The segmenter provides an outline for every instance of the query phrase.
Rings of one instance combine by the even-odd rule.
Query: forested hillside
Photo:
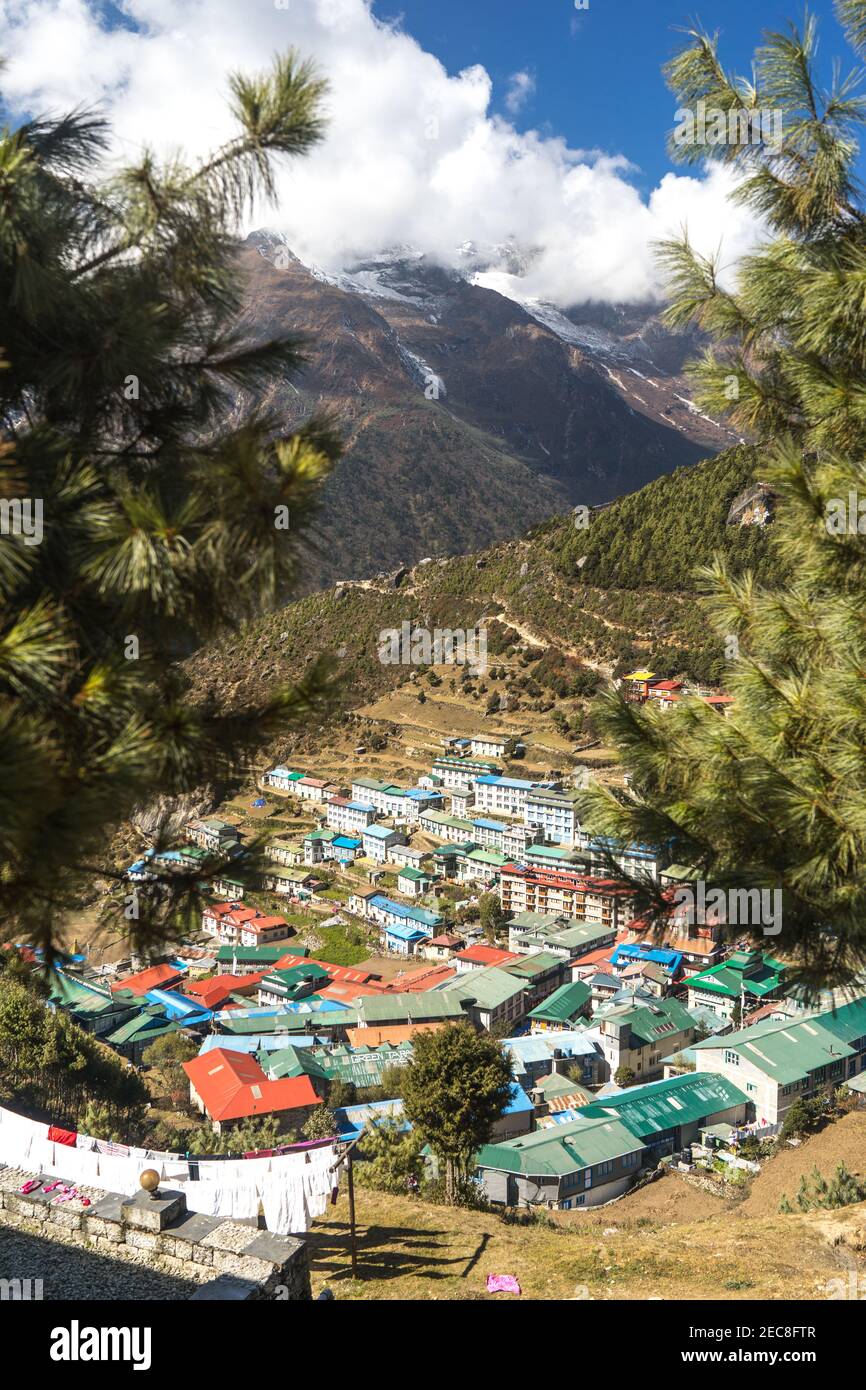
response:
[[[682,674],[723,685],[726,661],[718,638],[711,634],[695,595],[694,569],[720,550],[738,571],[749,568],[769,580],[779,571],[770,540],[773,526],[727,524],[732,501],[755,480],[759,454],[743,446],[716,458],[679,471],[590,514],[587,529],[578,529],[571,513],[544,522],[521,540],[505,542],[475,554],[429,562],[385,580],[350,583],[305,598],[256,623],[220,648],[202,650],[187,666],[196,690],[231,706],[267,684],[299,674],[314,655],[330,653],[336,665],[337,708],[347,710],[405,680],[406,668],[381,664],[378,657],[379,633],[407,621],[433,627],[468,628],[486,626],[489,659],[537,638],[528,679],[540,690],[580,694],[590,668],[603,676],[620,674],[634,662],[650,662],[658,675]]]

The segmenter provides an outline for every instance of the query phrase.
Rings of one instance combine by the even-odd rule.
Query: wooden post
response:
[[[353,1280],[357,1278],[357,1248],[356,1229],[352,1153],[350,1148],[347,1157],[347,1175],[349,1208],[351,1267]]]

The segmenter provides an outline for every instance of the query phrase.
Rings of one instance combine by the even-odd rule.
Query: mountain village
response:
[[[248,803],[252,815],[294,805],[315,824],[302,834],[268,834],[258,874],[250,870],[249,825],[228,812],[191,821],[175,848],[145,851],[126,871],[129,891],[165,872],[223,861],[196,929],[174,951],[135,968],[130,962],[98,965],[85,950],[52,966],[50,1002],[140,1070],[156,1040],[178,1036],[197,1050],[183,1065],[192,1109],[220,1136],[269,1117],[288,1145],[342,1082],[341,1104],[333,1107],[333,1145],[356,1145],[378,1125],[408,1129],[400,1096],[382,1096],[381,1085],[412,1060],[416,1036],[462,1022],[497,1039],[511,1066],[511,1096],[474,1163],[478,1198],[497,1207],[569,1211],[607,1203],[666,1170],[735,1182],[761,1169],[758,1159],[782,1133],[796,1133],[797,1106],[844,1095],[848,1106],[866,1096],[866,994],[806,999],[789,981],[787,965],[766,944],[732,940],[723,914],[696,914],[683,890],[696,874],[639,844],[617,845],[586,833],[575,810],[578,792],[564,773],[556,781],[509,775],[525,752],[519,734],[483,732],[442,739],[442,750],[413,787],[358,774],[344,787],[310,770],[277,765],[263,770]],[[639,670],[628,678],[631,699],[675,699],[678,684]],[[668,908],[662,932],[634,908],[635,883],[656,888]],[[22,944],[18,951],[36,967],[39,955]]]

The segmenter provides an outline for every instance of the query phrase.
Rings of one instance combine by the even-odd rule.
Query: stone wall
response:
[[[297,1239],[260,1230],[254,1224],[188,1212],[183,1192],[162,1188],[154,1198],[143,1192],[131,1197],[80,1188],[78,1192],[89,1197],[92,1204],[85,1208],[78,1198],[56,1205],[56,1192],[46,1193],[41,1188],[56,1179],[43,1178],[39,1187],[27,1195],[18,1190],[26,1181],[39,1175],[8,1168],[0,1170],[0,1225],[118,1260],[138,1264],[198,1285],[192,1299],[297,1301],[311,1299],[307,1246]],[[70,1289],[68,1298],[75,1300],[75,1290]]]

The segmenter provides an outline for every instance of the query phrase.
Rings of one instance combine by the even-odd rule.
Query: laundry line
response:
[[[284,1234],[304,1232],[325,1210],[330,1200],[335,1202],[339,1186],[338,1140],[318,1140],[233,1158],[229,1155],[190,1158],[102,1140],[34,1120],[0,1106],[0,1164],[132,1197],[140,1191],[141,1173],[151,1167],[165,1183],[185,1194],[188,1211],[242,1220],[263,1217],[268,1230]]]

